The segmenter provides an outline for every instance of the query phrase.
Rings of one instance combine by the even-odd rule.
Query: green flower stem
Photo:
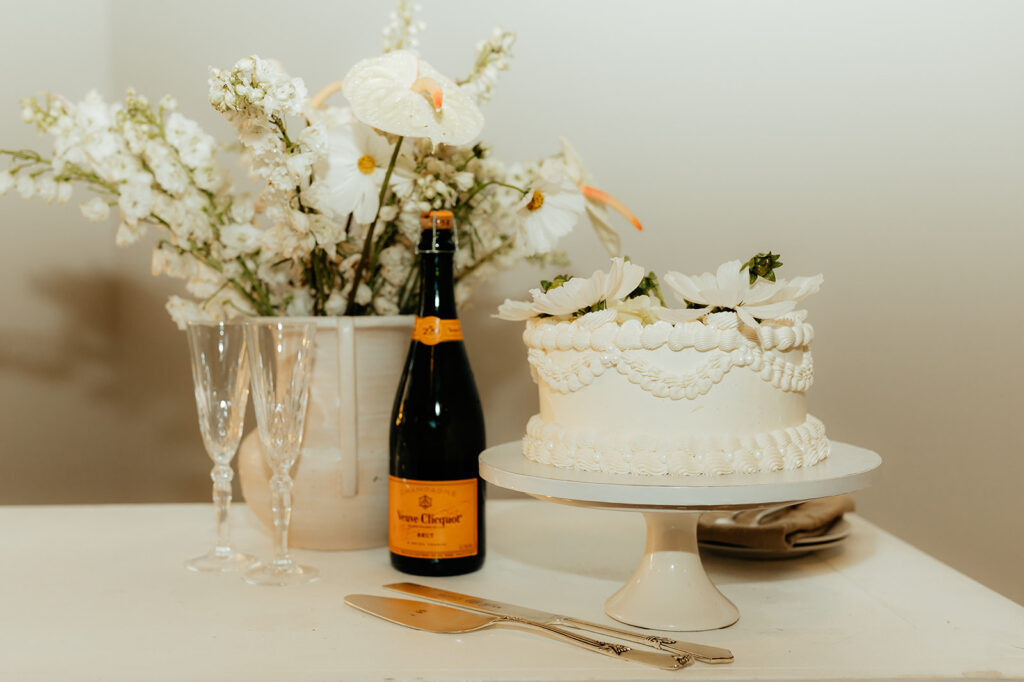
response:
[[[406,307],[409,302],[407,299],[411,296],[413,289],[412,284],[414,275],[418,273],[415,267],[410,267],[399,293],[399,310],[400,314],[406,312]]]
[[[361,279],[371,252],[373,241],[373,234],[379,218],[380,211],[384,204],[390,178],[394,169],[404,137],[399,135],[386,171],[380,192],[376,214],[370,226],[364,242],[362,253],[355,269],[352,286],[348,296],[345,309],[343,314],[348,314],[351,309],[355,299]]]
[[[509,184],[496,181],[489,181],[474,188],[466,198],[462,201],[460,203],[459,207],[468,207],[472,199],[484,189],[492,185],[495,185],[507,188],[520,192],[520,194],[525,196],[528,190]]]
[[[242,257],[239,257],[235,260],[241,265],[243,272],[252,285],[258,299],[256,303],[256,308],[260,315],[265,316],[273,316],[275,313],[273,306],[269,300],[269,296]]]
[[[258,296],[255,296],[234,278],[226,278],[227,283],[247,299],[254,307],[260,316],[273,316],[275,312],[265,291],[260,287],[260,283],[254,276],[242,257],[240,256],[235,259],[241,265],[244,272],[252,283]],[[187,253],[200,262],[222,274],[224,269],[222,264],[216,259],[206,253],[194,242],[190,242],[189,250],[167,241],[182,253]],[[154,212],[148,218],[170,230],[170,224]]]

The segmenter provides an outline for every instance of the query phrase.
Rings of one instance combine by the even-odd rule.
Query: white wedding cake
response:
[[[716,273],[690,277],[670,271],[662,280],[685,307],[676,309],[665,307],[656,276],[631,263],[614,258],[610,272],[597,272],[590,278],[559,278],[532,292],[533,302],[506,301],[499,311],[499,318],[526,320],[524,338],[533,377],[538,386],[540,410],[527,424],[522,453],[530,460],[559,467],[637,475],[685,475],[745,473],[810,466],[829,456],[829,445],[822,422],[807,413],[804,394],[814,380],[810,347],[814,332],[796,303],[819,288],[822,277],[775,281],[773,270],[780,264],[774,254],[760,254],[743,266],[738,260],[722,265]]]

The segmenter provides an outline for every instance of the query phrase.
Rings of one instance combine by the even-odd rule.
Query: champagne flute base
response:
[[[256,557],[230,549],[214,549],[205,554],[186,561],[184,565],[188,570],[197,572],[226,573],[246,571],[256,565],[258,561]]]
[[[276,562],[270,562],[265,564],[261,564],[251,569],[245,573],[244,578],[248,583],[257,585],[284,586],[313,582],[319,578],[319,570],[310,566],[301,565],[291,562],[284,564]]]

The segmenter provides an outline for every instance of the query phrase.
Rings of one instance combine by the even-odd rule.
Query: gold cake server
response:
[[[439,633],[463,633],[476,631],[497,625],[523,626],[542,631],[554,638],[594,652],[623,660],[667,670],[677,670],[693,662],[691,656],[636,649],[620,644],[609,643],[587,637],[550,625],[516,617],[500,615],[484,615],[422,601],[358,594],[345,596],[345,604],[359,610],[397,624],[416,629]]]
[[[734,659],[732,652],[727,649],[677,640],[657,635],[650,635],[532,609],[407,582],[384,585],[385,588],[415,595],[427,599],[483,613],[524,619],[548,625],[559,625],[610,636],[663,650],[678,655],[692,655],[695,660],[710,664],[731,663]]]

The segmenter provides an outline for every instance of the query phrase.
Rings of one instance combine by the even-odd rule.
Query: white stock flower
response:
[[[32,198],[36,194],[37,188],[35,180],[27,174],[19,175],[15,184],[15,188],[21,198],[26,199]]]
[[[330,294],[324,306],[326,314],[332,316],[343,315],[346,309],[347,303],[347,297],[339,291],[335,291]]]
[[[171,147],[160,141],[154,139],[147,143],[144,152],[144,157],[158,184],[171,195],[181,195],[189,184],[189,178],[186,172],[175,157]]]
[[[52,203],[56,200],[58,189],[56,181],[51,176],[40,176],[36,182],[36,192],[39,197],[48,203]]]
[[[512,46],[517,38],[514,32],[505,31],[500,27],[495,27],[490,38],[476,43],[477,56],[473,71],[462,84],[461,88],[474,99],[477,104],[483,104],[489,101],[500,72],[507,70]]]
[[[539,289],[531,289],[532,303],[507,300],[499,307],[497,318],[509,320],[525,320],[542,314],[555,317],[571,315],[603,301],[609,307],[614,307],[640,284],[645,272],[642,267],[618,258],[613,258],[609,272],[595,271],[590,278],[574,277],[563,284],[544,292]]]
[[[127,182],[121,185],[119,189],[120,195],[118,204],[127,222],[133,223],[150,215],[156,201],[156,197],[151,188],[152,177],[147,173],[138,173]]]
[[[262,245],[262,232],[251,224],[230,224],[220,228],[220,240],[222,247],[222,254],[224,258],[231,259],[243,254],[250,254],[260,249]]]
[[[203,322],[209,322],[213,321],[213,317],[205,311],[194,301],[187,300],[180,297],[171,295],[165,306],[166,309],[177,326],[179,330],[184,330],[190,321]]]
[[[364,282],[361,282],[357,289],[354,301],[360,305],[367,305],[373,300],[373,291],[371,287]]]
[[[376,57],[362,60],[353,66],[343,80],[342,92],[350,104],[355,117],[370,126],[395,135],[427,138],[436,144],[462,145],[474,139],[483,128],[484,118],[474,102],[456,83],[443,75],[411,52],[399,50]]]
[[[415,12],[421,9],[419,5],[412,5],[406,0],[399,0],[396,9],[389,13],[388,25],[382,31],[382,52],[386,53],[396,50],[414,48],[418,45],[417,35],[425,28],[425,24],[415,18]]]
[[[748,269],[737,260],[723,263],[716,272],[693,276],[689,276],[676,272],[666,273],[663,280],[681,302],[698,306],[687,311],[691,314],[695,311],[710,312],[715,308],[734,310],[742,321],[749,326],[758,327],[758,319],[775,319],[794,310],[798,301],[817,291],[822,281],[822,276],[796,278],[790,282],[783,280],[774,282],[759,277],[751,285]]]
[[[165,274],[172,277],[186,279],[195,275],[196,261],[188,255],[181,253],[168,245],[163,244],[153,250],[151,262],[151,271],[154,276]]]
[[[298,289],[294,291],[292,298],[287,305],[286,312],[287,316],[307,316],[312,315],[313,309],[313,300],[311,295],[307,289]]]
[[[110,212],[110,208],[107,202],[103,199],[99,197],[94,197],[81,204],[80,208],[84,217],[91,222],[98,222],[108,219]]]
[[[8,170],[0,172],[0,196],[6,195],[14,186],[16,181],[14,175]]]
[[[553,250],[558,239],[571,231],[584,211],[584,197],[569,181],[541,178],[532,186],[515,207],[517,217],[520,222],[518,238],[526,255],[542,254]]]
[[[115,244],[120,247],[131,245],[139,241],[146,232],[146,224],[137,222],[131,223],[127,221],[122,221],[119,226],[115,236]]]
[[[209,81],[209,98],[212,106],[219,111],[244,118],[253,115],[268,119],[276,118],[283,120],[286,115],[299,115],[306,104],[307,91],[301,78],[290,78],[279,62],[252,56],[238,60],[231,70],[211,69]]]
[[[167,140],[177,151],[180,159],[187,166],[194,169],[210,165],[213,161],[213,157],[216,146],[214,138],[203,131],[197,123],[174,111],[168,116],[164,127]]]
[[[374,311],[379,315],[398,315],[400,311],[398,306],[393,297],[388,295],[391,292],[382,290],[381,293],[374,297],[373,302]]]

